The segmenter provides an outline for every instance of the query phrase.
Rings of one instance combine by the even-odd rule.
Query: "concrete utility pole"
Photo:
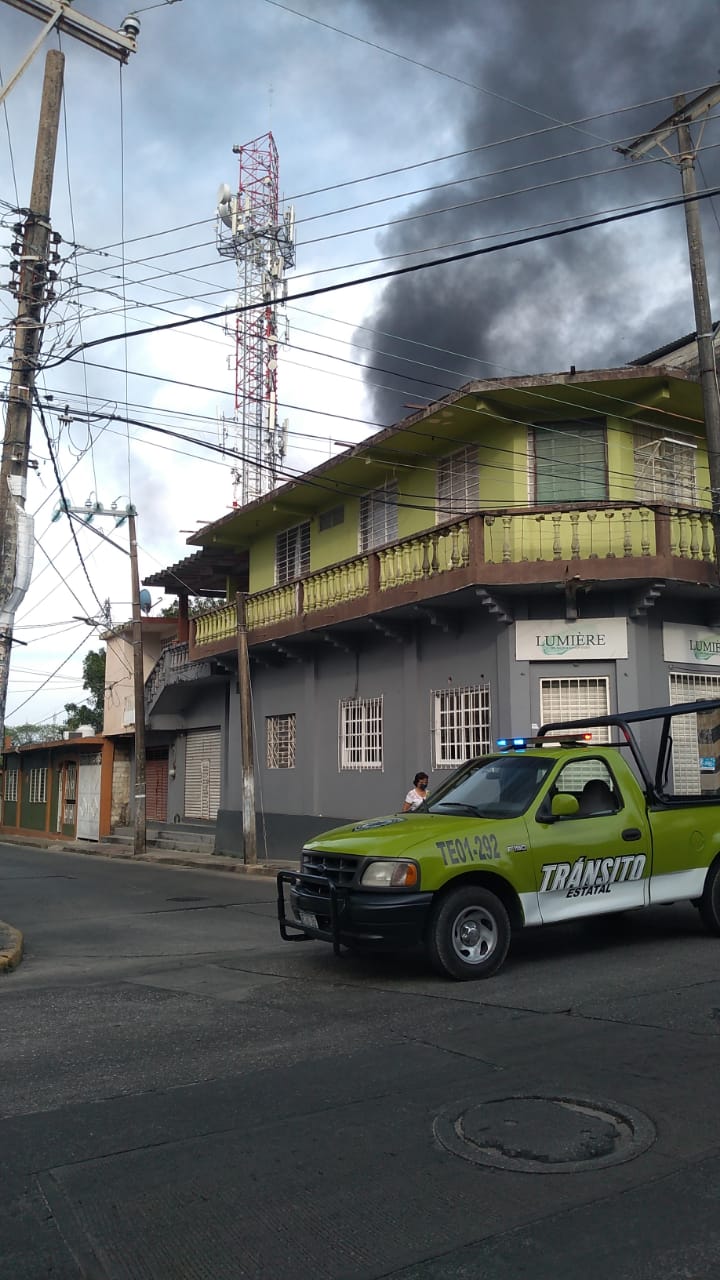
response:
[[[134,856],[144,856],[146,849],[146,774],[144,666],[139,578],[135,518],[135,508],[127,507],[131,566],[132,594],[133,644],[134,712],[135,758],[134,850]]]
[[[56,507],[51,521],[57,521],[65,513],[115,548],[130,556],[131,565],[131,588],[132,610],[135,767],[134,844],[134,856],[142,856],[146,849],[146,769],[144,675],[144,661],[139,576],[135,519],[137,513],[135,507],[130,504],[119,510],[115,503],[108,509],[99,502],[76,507],[62,501]],[[111,518],[118,529],[127,518],[129,530],[129,551],[94,527],[93,521],[99,517]],[[94,624],[92,619],[84,618],[79,620]]]
[[[29,586],[33,556],[33,523],[25,508],[33,397],[44,326],[44,310],[48,297],[46,288],[50,234],[50,209],[63,84],[64,56],[55,49],[47,53],[29,211],[26,215],[22,238],[18,284],[18,306],[0,473],[0,745],[4,740],[5,713],[14,616]],[[6,87],[3,96],[25,70],[44,37],[55,27],[124,62],[135,49],[140,23],[132,14],[126,19],[119,33],[69,8],[72,0],[3,0],[9,5],[45,22],[45,28]]]
[[[246,864],[255,864],[257,860],[256,812],[255,795],[253,716],[247,637],[246,610],[246,595],[237,593],[237,634],[238,682],[240,705],[242,768],[243,859]]]
[[[687,104],[683,94],[674,99],[674,112],[656,127],[636,140],[628,147],[615,148],[624,155],[636,160],[658,145],[680,170],[683,190],[686,200],[684,206],[693,295],[701,387],[706,431],[716,560],[720,569],[720,403],[712,328],[712,319],[703,242],[698,203],[695,165],[697,146],[693,142],[689,126],[707,114],[720,100],[720,84],[714,84]],[[678,154],[674,155],[664,144],[673,133],[677,136]]]

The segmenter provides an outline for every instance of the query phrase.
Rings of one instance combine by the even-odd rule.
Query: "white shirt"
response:
[[[409,805],[411,810],[417,810],[426,799],[426,793],[419,792],[414,786],[408,793],[405,798],[405,804]]]

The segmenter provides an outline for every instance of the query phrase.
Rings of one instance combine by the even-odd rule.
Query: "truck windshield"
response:
[[[446,789],[431,799],[427,806],[427,812],[447,815],[509,818],[521,814],[528,808],[555,762],[553,758],[544,759],[515,755],[486,758],[470,763],[448,781]]]

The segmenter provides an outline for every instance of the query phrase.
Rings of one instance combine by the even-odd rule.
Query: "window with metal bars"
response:
[[[538,424],[531,430],[534,456],[534,501],[539,504],[602,500],[608,497],[605,426],[596,422],[577,421],[573,422]]]
[[[18,769],[12,769],[5,772],[4,789],[4,799],[9,802],[17,802],[17,793]]]
[[[488,684],[458,688],[454,687],[432,691],[433,739],[434,768],[452,768],[489,751],[491,742],[490,713],[490,688]]]
[[[46,799],[47,768],[34,768],[30,770],[29,777],[28,799],[30,804],[39,803],[45,803]]]
[[[286,769],[295,767],[296,732],[296,717],[294,713],[266,716],[266,763],[268,769]]]
[[[276,578],[276,585],[282,585],[310,571],[310,523],[306,522],[279,533],[276,538],[276,554],[275,558]]]
[[[477,447],[473,445],[464,448],[445,458],[439,460],[437,470],[437,503],[436,510],[438,522],[446,521],[465,513],[477,510],[479,503],[479,472]]]
[[[362,496],[360,502],[360,551],[364,552],[398,539],[398,487],[396,482],[389,482]]]
[[[339,707],[339,770],[374,770],[383,768],[383,700],[382,696],[375,698],[341,700]]]
[[[696,459],[697,446],[692,441],[666,436],[659,437],[657,433],[636,429],[634,436],[634,455],[635,489],[637,500],[650,503],[666,503],[692,507],[697,506]]]

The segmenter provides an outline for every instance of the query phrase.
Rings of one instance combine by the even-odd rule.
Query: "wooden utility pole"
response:
[[[31,581],[33,552],[33,524],[25,508],[33,399],[44,326],[44,310],[49,297],[46,290],[50,237],[50,210],[63,85],[64,55],[52,49],[47,53],[30,201],[23,228],[17,293],[18,305],[0,472],[0,745],[4,740],[5,715],[14,617]],[[140,22],[133,14],[126,18],[119,33],[72,9],[70,0],[3,0],[7,4],[45,22],[45,28],[3,90],[1,101],[27,67],[45,37],[54,27],[123,62],[135,51]]]
[[[240,706],[242,766],[242,812],[243,834],[243,856],[245,864],[257,864],[256,808],[255,799],[253,714],[247,636],[246,611],[246,596],[242,593],[237,593],[237,635],[238,683]]]
[[[132,591],[134,710],[135,764],[134,811],[134,835],[133,848],[134,856],[143,856],[146,851],[146,773],[144,667],[141,612],[135,517],[135,509],[130,506],[127,510],[128,517]]]
[[[705,117],[720,100],[720,84],[714,84],[687,104],[684,94],[674,99],[672,115],[627,147],[615,148],[622,154],[635,160],[657,146],[679,167],[685,199],[684,206],[696,328],[696,336],[707,444],[712,516],[716,561],[720,570],[720,404],[710,301],[696,184],[695,165],[697,147],[690,133],[690,124]],[[677,139],[678,155],[673,154],[664,144],[674,133]]]

